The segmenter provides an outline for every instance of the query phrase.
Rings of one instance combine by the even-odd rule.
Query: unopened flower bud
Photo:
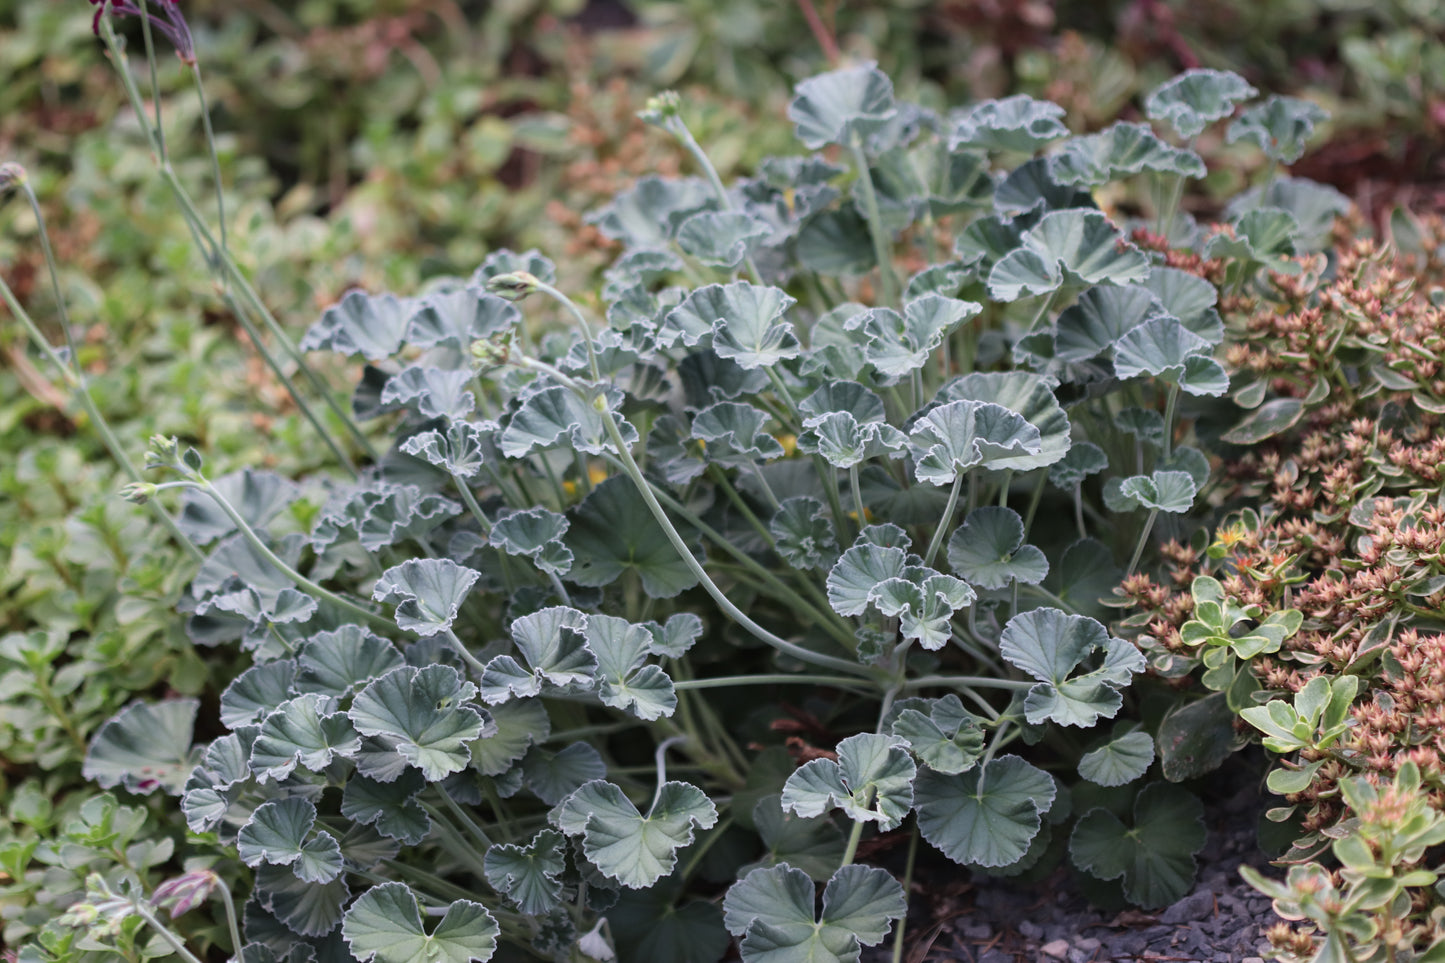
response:
[[[156,434],[150,440],[150,446],[147,452],[145,468],[170,468],[176,465],[179,452],[179,444],[176,438]]]
[[[517,301],[537,291],[541,282],[531,273],[523,271],[495,275],[486,284],[487,291],[509,301]]]
[[[27,177],[27,173],[24,167],[18,163],[12,162],[0,163],[0,194],[4,194],[13,188],[23,183]]]
[[[146,504],[158,492],[158,486],[152,483],[144,482],[135,482],[121,487],[120,496],[125,500],[140,505]]]
[[[647,100],[643,109],[637,113],[638,118],[652,126],[665,127],[679,115],[681,99],[676,91],[667,90],[655,95]]]

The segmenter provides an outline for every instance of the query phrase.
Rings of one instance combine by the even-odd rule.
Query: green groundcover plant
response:
[[[1224,337],[1217,285],[1149,253],[1169,241],[1218,262],[1226,291],[1248,290],[1266,270],[1287,271],[1339,208],[1336,194],[1302,181],[1273,180],[1239,202],[1225,227],[1206,232],[1176,210],[1183,183],[1206,172],[1191,142],[1215,122],[1280,165],[1294,161],[1320,116],[1312,104],[1257,94],[1233,74],[1194,71],[1152,93],[1141,122],[1072,137],[1051,103],[1016,96],[939,114],[897,99],[888,77],[867,63],[802,81],[787,111],[808,154],[766,159],[753,176],[725,186],[687,126],[676,95],[657,96],[641,116],[683,145],[702,177],[645,178],[594,215],[597,228],[624,248],[598,291],[568,296],[543,254],[496,251],[468,278],[438,278],[413,297],[353,291],[327,310],[297,346],[286,339],[182,185],[171,186],[231,305],[346,475],[293,480],[255,469],[213,477],[198,450],[161,436],[126,491],[204,559],[184,601],[187,631],[198,644],[238,644],[254,661],[210,708],[193,699],[132,703],[91,740],[84,773],[106,790],[175,798],[191,831],[188,871],[150,889],[143,872],[171,859],[165,846],[127,847],[135,810],[101,794],[69,834],[82,867],[109,851],[116,860],[25,953],[38,960],[86,950],[196,957],[160,917],[220,898],[228,924],[208,936],[245,960],[719,959],[734,939],[745,961],[853,960],[891,935],[897,960],[919,843],[984,876],[1043,872],[1064,860],[1122,899],[1157,908],[1187,893],[1204,839],[1201,802],[1177,783],[1215,733],[1165,738],[1144,653],[1106,628],[1103,597],[1148,559],[1159,534],[1186,535],[1210,515],[1211,470],[1197,428],[1239,418],[1217,350]],[[1123,180],[1157,198],[1146,248],[1094,202],[1094,190]],[[362,367],[349,406],[335,403],[306,363],[305,351],[340,353]],[[1218,597],[1206,630],[1232,640],[1239,616]],[[124,61],[111,19],[132,10],[115,4],[97,22],[114,59]],[[1300,626],[1284,617],[1255,631],[1276,646]],[[122,72],[139,118],[148,117],[131,74]],[[159,505],[179,491],[178,516]]]

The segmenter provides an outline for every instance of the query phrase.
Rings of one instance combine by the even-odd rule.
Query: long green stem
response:
[[[731,211],[735,208],[712,162],[680,117],[674,114],[664,126],[680,142],[693,158],[703,172],[724,211]],[[745,253],[744,264],[753,283],[762,284],[762,278],[750,253]]]
[[[779,600],[797,606],[798,614],[808,617],[816,627],[821,628],[850,650],[857,645],[851,626],[833,611],[815,584],[803,577],[798,583],[814,598],[816,604],[810,604],[749,555],[736,547],[731,540],[715,530],[684,505],[660,489],[653,488],[654,494],[665,506],[698,531],[714,545],[733,558],[748,572],[769,588]]]
[[[452,630],[446,628],[444,635],[447,641],[453,649],[463,660],[467,665],[480,674],[484,672],[486,668],[485,664],[473,656]]]
[[[1024,523],[1025,541],[1031,531],[1031,526],[1042,498],[1048,478],[1047,470],[1040,470],[1026,512]]]
[[[131,904],[133,911],[145,921],[175,953],[188,963],[201,963],[200,959],[189,950],[179,936],[157,918],[144,903],[136,901]]]
[[[1162,446],[1162,458],[1168,460],[1171,454],[1174,430],[1174,417],[1180,389],[1180,385],[1176,382],[1169,385],[1164,416],[1164,434]]]
[[[847,470],[851,494],[857,518],[857,523],[860,529],[867,524],[867,517],[866,508],[861,494],[860,475],[857,464],[849,466]]]
[[[1145,524],[1126,572],[1126,576],[1132,575],[1141,557],[1158,514],[1158,509],[1150,510]]]
[[[80,361],[65,297],[61,289],[58,265],[54,255],[42,209],[27,176],[20,178],[19,185],[28,202],[36,221],[38,237],[50,279],[57,312],[66,346],[78,372]]]
[[[371,611],[325,588],[297,571],[274,553],[221,493],[203,476],[195,480],[188,480],[183,484],[208,494],[237,527],[238,531],[258,554],[279,571],[305,589],[329,601],[333,604],[378,626],[390,629],[395,627],[394,622],[386,617]]]
[[[739,676],[720,676],[673,682],[673,688],[680,691],[757,685],[788,684],[806,685],[816,687],[829,687],[859,691],[872,691],[860,686],[857,677],[826,676],[809,674],[774,673]]]
[[[972,687],[1005,689],[1009,690],[1028,689],[1038,683],[991,677],[939,675],[918,677],[906,680],[902,684],[903,690],[912,690],[931,687],[962,688]]]
[[[848,146],[856,166],[864,201],[865,213],[879,269],[884,304],[897,307],[900,303],[899,283],[892,264],[891,239],[882,220],[877,195],[871,176],[870,166],[860,138],[855,132],[850,138]]]
[[[190,66],[195,89],[197,94],[204,133],[211,165],[217,206],[219,243],[221,251],[229,251],[228,232],[222,179],[215,136],[198,63],[193,61]]]
[[[911,831],[902,883],[905,901],[908,899],[911,887],[911,882],[914,871],[920,833],[915,821]],[[897,922],[893,940],[892,963],[902,963],[905,941],[907,918],[906,912]]]
[[[162,164],[169,164],[162,119],[162,96],[158,81],[157,62],[147,0],[138,0],[137,6],[142,24],[142,31],[154,107],[154,123],[159,159]],[[138,115],[144,119],[143,112]]]
[[[20,320],[31,340],[59,372],[75,399],[85,411],[95,431],[100,435],[102,442],[120,468],[133,483],[143,483],[143,478],[91,396],[77,367],[73,368],[62,359],[18,300],[9,286],[0,277],[0,296],[15,316]],[[152,513],[178,545],[197,563],[204,561],[205,556],[160,504],[150,501],[148,505]],[[72,353],[73,363],[78,366],[78,360]]]
[[[257,350],[285,387],[299,409],[341,461],[354,473],[354,468],[316,416],[309,403],[296,389],[262,339],[252,320],[239,308],[229,290],[233,282],[246,303],[261,319],[273,336],[372,461],[380,457],[357,424],[338,403],[327,387],[305,361],[299,350],[261,300],[230,254],[220,246],[164,155],[158,130],[143,120],[142,127],[158,159],[160,175],[179,205],[208,265],[222,288],[223,297],[242,323]],[[127,59],[108,17],[101,20],[101,35],[116,67],[133,110],[141,119],[146,116],[140,92],[125,65]]]
[[[222,902],[227,921],[228,928],[233,944],[233,955],[240,956],[240,949],[244,944],[242,940],[239,922],[231,889],[219,872],[215,878],[222,897]]]
[[[1058,294],[1058,289],[1048,294],[1041,303],[1038,309],[1025,329],[1024,334],[1032,333],[1042,320],[1047,316],[1055,301]]]
[[[962,484],[967,474],[959,473],[955,478],[946,504],[944,513],[930,541],[924,560],[925,566],[931,566],[933,560],[942,544],[956,508]]]
[[[786,640],[764,628],[739,609],[713,581],[682,538],[655,496],[632,456],[629,447],[613,419],[609,416],[603,418],[604,425],[627,473],[670,542],[688,568],[723,611],[752,635],[781,652],[801,661],[853,675],[871,676],[872,672],[857,663],[811,651]]]

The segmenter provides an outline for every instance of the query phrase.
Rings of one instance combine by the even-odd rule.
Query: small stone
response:
[[[1068,941],[1060,939],[1040,946],[1040,952],[1046,956],[1058,959],[1062,959],[1066,958],[1070,947]]]
[[[1015,957],[1011,954],[996,948],[985,951],[978,959],[978,963],[1014,963]]]
[[[985,923],[972,923],[964,926],[959,930],[963,937],[970,940],[981,940],[986,941],[992,937],[993,933],[992,927]]]
[[[1182,899],[1170,906],[1160,917],[1162,923],[1174,925],[1202,919],[1211,914],[1214,909],[1214,894],[1207,890],[1201,890]]]
[[[1090,937],[1081,939],[1075,941],[1074,946],[1086,954],[1091,954],[1102,945],[1099,939]]]
[[[1024,920],[1017,924],[1017,929],[1019,933],[1027,939],[1036,940],[1042,936],[1043,930],[1039,925],[1030,920]]]

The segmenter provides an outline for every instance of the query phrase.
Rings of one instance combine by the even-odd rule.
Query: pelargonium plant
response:
[[[1293,213],[1256,202],[1211,236],[1177,213],[1178,185],[1205,172],[1187,141],[1255,93],[1235,76],[1205,71],[1165,86],[1148,103],[1174,136],[1135,123],[1073,138],[1053,104],[1017,96],[941,115],[898,99],[887,76],[866,63],[803,81],[787,111],[808,154],[766,160],[752,177],[724,186],[671,94],[655,98],[640,115],[686,147],[702,177],[644,179],[595,215],[596,226],[623,249],[598,292],[562,292],[544,255],[496,251],[467,279],[438,279],[416,297],[352,292],[322,314],[299,348],[342,355],[362,367],[345,426],[313,418],[328,445],[342,452],[388,438],[353,477],[292,481],[258,470],[211,478],[200,453],[173,439],[154,440],[149,467],[166,474],[127,487],[129,497],[154,504],[180,491],[179,531],[206,554],[186,602],[187,627],[199,645],[240,644],[255,661],[220,697],[221,736],[194,746],[199,702],[134,703],[94,738],[85,769],[103,787],[176,796],[197,844],[255,871],[235,937],[243,960],[321,957],[390,963],[527,954],[543,959],[718,960],[734,939],[745,961],[852,960],[891,934],[897,960],[920,841],[984,877],[1040,871],[1065,859],[1139,905],[1160,907],[1187,892],[1203,836],[1200,801],[1157,773],[1156,735],[1128,691],[1147,669],[1144,654],[1106,628],[1101,600],[1164,534],[1186,534],[1206,511],[1212,469],[1189,429],[1228,389],[1215,284],[1160,262],[1093,200],[1102,184],[1136,178],[1161,197],[1156,227],[1230,265],[1229,286],[1244,288],[1304,243]],[[73,921],[159,920],[140,894],[101,880]],[[1308,112],[1291,103],[1240,117],[1230,129],[1275,151]]]

